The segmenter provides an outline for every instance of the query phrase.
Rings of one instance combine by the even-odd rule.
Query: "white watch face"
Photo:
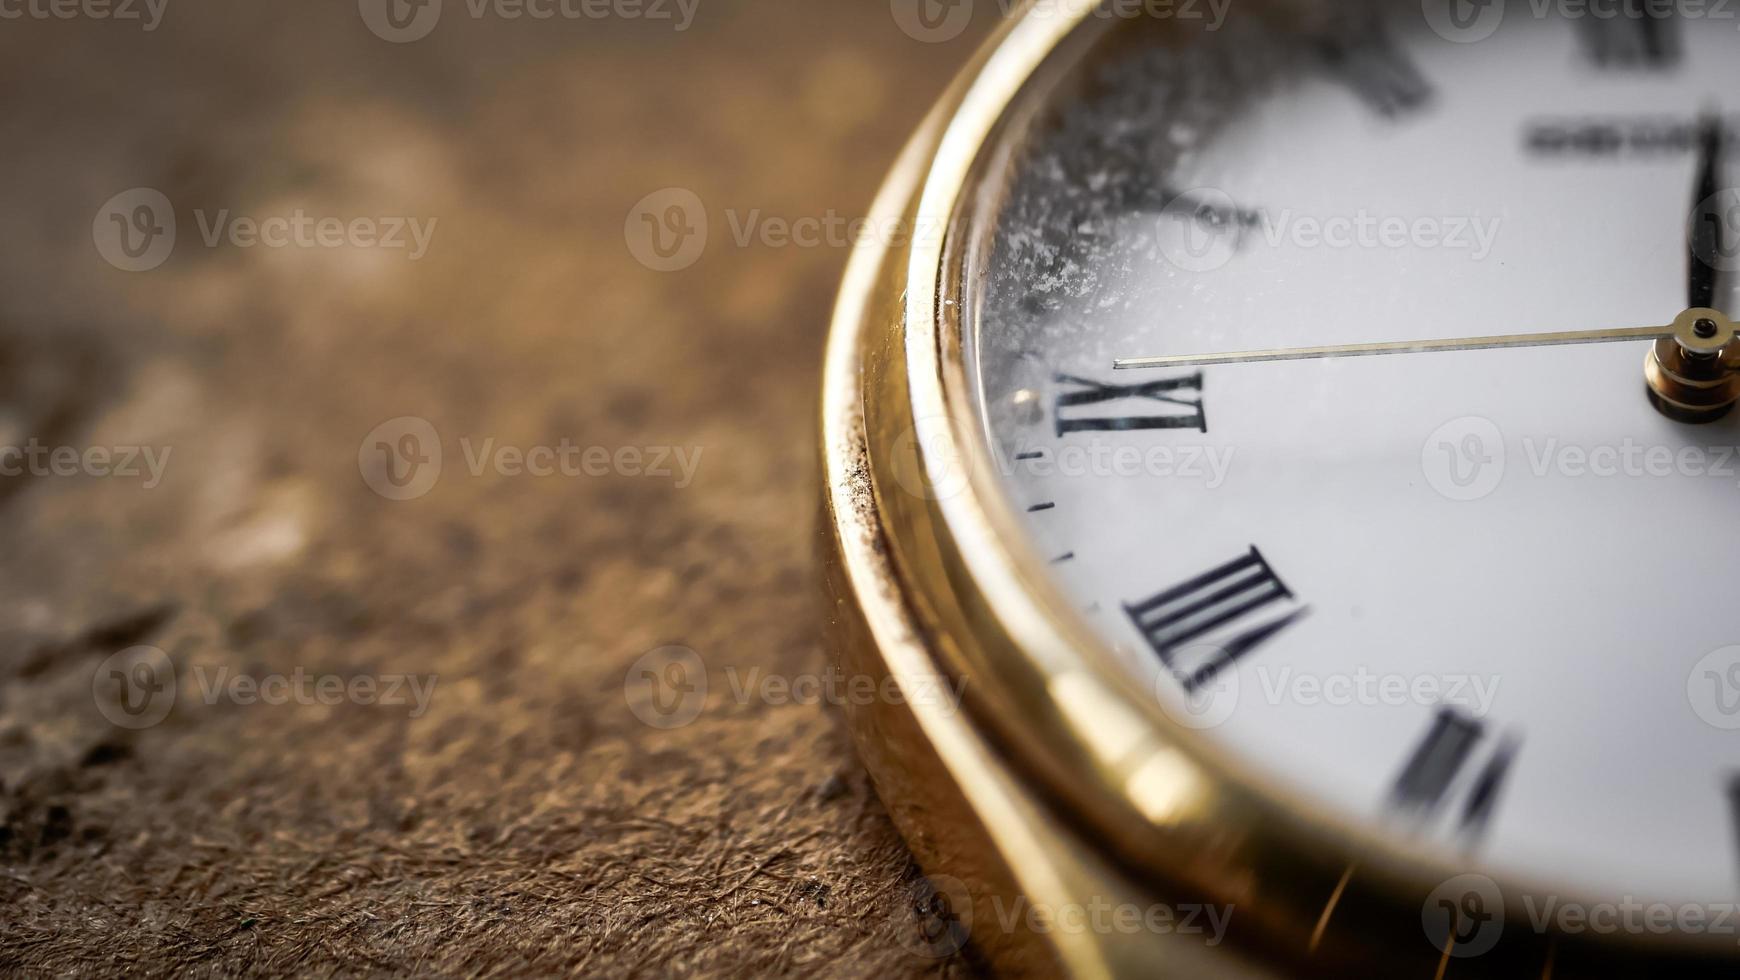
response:
[[[1274,781],[1361,825],[1499,873],[1595,896],[1690,902],[1730,902],[1740,890],[1735,807],[1740,760],[1740,433],[1733,418],[1699,426],[1667,419],[1645,394],[1646,341],[1113,371],[1114,358],[1667,325],[1697,296],[1688,243],[1708,228],[1709,304],[1735,313],[1729,270],[1740,265],[1740,200],[1726,193],[1740,162],[1740,20],[1564,16],[1556,5],[1426,4],[1466,16],[1430,19],[1413,3],[1386,17],[1350,12],[1298,34],[1235,15],[1181,44],[1133,46],[1093,62],[1026,137],[970,304],[976,331],[967,344],[1002,485],[1064,593],[1166,710]]]

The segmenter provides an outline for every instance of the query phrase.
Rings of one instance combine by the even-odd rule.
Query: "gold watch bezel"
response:
[[[1198,733],[1178,725],[1126,673],[1053,584],[999,487],[962,347],[972,305],[966,291],[985,242],[979,217],[998,200],[1005,134],[1028,123],[1081,60],[1136,22],[1096,15],[1092,6],[1028,3],[987,42],[910,143],[872,211],[873,226],[910,228],[910,237],[860,249],[851,260],[831,330],[823,396],[824,552],[829,568],[832,640],[844,665],[903,683],[931,669],[966,681],[964,716],[947,717],[920,702],[849,709],[858,748],[902,831],[931,872],[933,859],[987,893],[1058,889],[1233,905],[1238,915],[1226,958],[1253,957],[1298,974],[1382,968],[1389,975],[1572,975],[1652,966],[1689,972],[1719,969],[1734,949],[1710,936],[1568,935],[1536,930],[1522,913],[1521,894],[1577,896],[1533,882],[1499,882],[1508,916],[1498,947],[1466,960],[1431,943],[1422,923],[1422,906],[1437,884],[1477,870],[1364,829],[1262,780]],[[1036,944],[990,936],[998,963],[1062,965],[1076,975],[1117,975],[1144,957],[1090,947],[1128,944],[1052,936]],[[1296,1],[1251,4],[1288,17]],[[1171,947],[1164,963],[1188,962]]]

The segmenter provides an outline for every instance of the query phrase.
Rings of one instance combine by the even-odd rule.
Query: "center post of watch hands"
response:
[[[1740,343],[1736,343],[1737,328],[1733,321],[1715,309],[1695,308],[1684,311],[1672,324],[1672,335],[1658,339],[1645,357],[1645,378],[1651,403],[1663,414],[1677,421],[1696,424],[1714,421],[1726,415],[1740,399]]]

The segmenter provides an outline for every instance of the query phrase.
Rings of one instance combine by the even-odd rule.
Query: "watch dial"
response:
[[[1025,134],[968,303],[974,328],[967,345],[1002,486],[1063,592],[1167,711],[1272,780],[1367,828],[1507,874],[1605,896],[1717,902],[1738,891],[1734,802],[1740,770],[1740,562],[1727,550],[1740,536],[1740,436],[1731,420],[1696,426],[1668,419],[1647,398],[1643,367],[1650,341],[1113,371],[1114,358],[1667,325],[1700,294],[1730,314],[1740,207],[1727,191],[1730,132],[1740,129],[1740,24],[1715,18],[1573,17],[1528,4],[1340,6],[1335,16],[1287,25],[1233,13],[1215,29],[1181,23],[1106,44]]]

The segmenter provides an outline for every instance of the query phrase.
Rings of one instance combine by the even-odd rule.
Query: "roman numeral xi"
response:
[[[1306,614],[1307,607],[1296,607],[1276,617],[1269,607],[1288,604],[1294,597],[1254,545],[1249,553],[1140,602],[1126,605],[1125,610],[1164,665],[1177,676],[1189,694],[1214,681],[1216,676]]]
[[[1203,375],[1198,372],[1187,376],[1160,379],[1132,385],[1105,384],[1068,375],[1057,375],[1055,381],[1074,388],[1057,396],[1053,412],[1059,437],[1075,432],[1091,432],[1176,429],[1195,429],[1206,434],[1207,428],[1202,399]],[[1125,400],[1142,400],[1183,410],[1156,414],[1117,413],[1098,410],[1102,406]]]

